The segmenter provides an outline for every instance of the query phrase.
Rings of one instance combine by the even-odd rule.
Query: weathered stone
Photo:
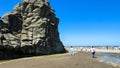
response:
[[[8,45],[6,49],[10,50],[14,48],[15,53],[17,53],[19,50],[21,53],[28,54],[38,54],[36,55],[45,54],[61,53],[65,52],[64,46],[63,45],[59,38],[58,25],[59,19],[55,17],[54,10],[49,6],[49,2],[45,0],[23,0],[23,2],[15,6],[14,11],[12,13],[8,13],[2,17],[2,19],[0,25],[1,30],[0,31],[0,35],[1,37],[4,36],[4,40],[1,41],[3,42],[2,46]]]

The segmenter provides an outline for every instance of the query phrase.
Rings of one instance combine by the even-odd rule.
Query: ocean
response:
[[[106,62],[113,63],[119,65],[120,63],[120,53],[112,53],[102,52],[98,52],[100,53],[96,53],[96,55],[100,55],[103,56],[98,58],[98,59]]]

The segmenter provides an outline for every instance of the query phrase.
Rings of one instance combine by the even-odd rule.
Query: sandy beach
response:
[[[114,49],[107,49],[109,50],[105,49],[96,49],[96,52],[104,52],[115,53],[120,53],[120,50]]]
[[[106,64],[108,63],[98,61],[97,58],[91,58],[91,57],[89,53],[81,52],[79,53],[78,53],[74,56],[68,55],[70,54],[59,54],[48,56],[41,56],[33,57],[25,58],[17,59],[9,61],[4,62],[0,62],[0,68],[120,68],[120,67],[111,65],[112,64]]]

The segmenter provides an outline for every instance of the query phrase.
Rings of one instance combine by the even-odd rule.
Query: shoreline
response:
[[[117,64],[113,62],[109,62],[102,60],[101,61],[98,57],[97,60],[99,62],[105,63],[111,65],[115,67],[120,67],[120,64]]]
[[[62,68],[60,67],[65,68],[120,68],[120,67],[111,65],[112,64],[108,64],[104,62],[100,61],[96,58],[91,58],[90,54],[87,52],[88,53],[84,52],[80,52],[76,53],[76,55],[72,56],[67,53],[63,54],[59,54],[44,56],[40,56],[34,57],[24,58],[18,59],[4,63],[2,63],[0,64],[0,68],[21,68],[22,65],[22,68],[27,68],[25,67],[34,68]]]
[[[112,54],[119,54],[120,52],[120,50],[110,50],[100,49],[96,49],[96,52],[99,53],[106,53],[104,54],[95,54],[99,57],[96,59],[101,62],[102,62],[112,65],[116,67],[116,66],[120,67],[120,63],[118,61],[114,61],[117,59],[120,60],[120,56],[119,58],[117,58],[109,55]]]
[[[118,49],[111,49],[99,48],[95,48],[96,53],[97,52],[101,52],[114,53],[120,53],[120,50]],[[85,52],[90,52],[90,49],[92,48],[83,48],[82,51]],[[80,47],[74,47],[74,51],[81,51]],[[70,47],[68,47],[64,48],[68,51],[70,51]]]
[[[113,49],[115,50],[111,49],[106,50],[108,49],[95,49],[97,53],[98,52],[103,52],[114,53],[120,53],[120,50],[117,50]]]
[[[111,49],[103,49],[95,48],[96,54],[97,59],[96,57],[96,59],[100,62],[101,62],[111,65],[115,67],[120,67],[120,64],[110,61],[112,62],[110,62],[100,59],[102,57],[107,56],[105,55],[109,53],[113,54],[111,53],[116,54],[120,53],[120,50],[117,50],[113,49],[115,50]],[[87,53],[90,55],[91,53],[90,52],[90,48],[84,48],[82,52]],[[74,51],[77,53],[81,52],[80,48],[74,48]],[[99,54],[96,53],[107,53],[105,54],[97,55]],[[68,53],[70,51],[69,47],[68,49],[67,47]]]

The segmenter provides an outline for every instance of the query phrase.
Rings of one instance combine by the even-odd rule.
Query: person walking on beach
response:
[[[71,46],[70,50],[70,54],[74,56],[75,55],[73,47]]]
[[[95,58],[95,49],[92,45],[91,52],[92,58]]]
[[[83,47],[81,45],[80,49],[81,53],[83,51]]]

